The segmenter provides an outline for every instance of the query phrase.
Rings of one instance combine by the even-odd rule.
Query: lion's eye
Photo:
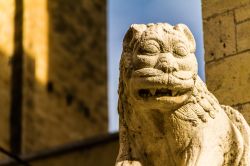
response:
[[[183,45],[176,45],[173,51],[174,53],[180,56],[185,56],[189,54],[187,53],[189,53],[187,48]]]
[[[160,46],[157,42],[153,40],[148,40],[150,41],[147,41],[141,45],[141,47],[139,49],[139,53],[144,54],[152,54],[159,53],[160,51]]]

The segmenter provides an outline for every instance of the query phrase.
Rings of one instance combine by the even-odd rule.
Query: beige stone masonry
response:
[[[234,24],[234,17],[233,12],[228,12],[218,16],[217,16],[207,20],[203,20],[203,24],[204,28],[203,27],[204,35],[205,55],[205,61],[208,62],[225,57],[226,56],[236,53],[235,29]]]
[[[237,25],[237,48],[239,52],[242,51],[249,49],[250,49],[250,21],[246,21],[242,23]]]
[[[244,21],[250,18],[250,4],[247,5],[237,9],[235,9],[235,18],[237,23],[240,22]]]
[[[202,9],[203,13],[202,14],[204,19],[205,19],[212,16],[217,15],[222,13],[233,9],[238,8],[250,2],[249,0],[202,0]]]
[[[107,103],[106,27],[106,1],[90,0],[58,1],[60,0],[24,0],[20,1],[8,0],[0,0],[0,63],[1,67],[0,78],[0,146],[9,150],[10,142],[12,146],[11,150],[23,153],[29,153],[69,143],[108,132]],[[21,112],[22,115],[14,116],[16,119],[10,122],[10,111],[11,107],[13,112],[17,113]],[[16,78],[15,76],[21,76],[18,81],[11,81],[12,74]],[[20,110],[16,110],[13,106],[19,102]],[[23,66],[23,70],[15,68],[15,73],[13,67]],[[20,92],[20,96],[15,94],[16,91]],[[16,124],[20,121],[22,125]],[[13,61],[13,54],[16,56]],[[18,9],[16,5],[20,5]],[[17,34],[14,40],[15,33]]]
[[[250,83],[249,85],[250,77],[249,63],[250,59],[250,53],[249,51],[233,56],[229,57],[219,61],[207,64],[206,67],[206,74],[207,72],[206,79],[207,85],[211,91],[212,91],[222,104],[224,104],[235,105],[235,104],[248,102],[250,98],[250,93],[246,93],[250,88]]]
[[[240,111],[248,123],[249,121],[250,123],[250,116],[249,112],[250,108],[250,102],[247,103],[241,104],[239,104],[234,106],[234,108],[235,108]]]
[[[202,6],[204,37],[205,58],[206,64],[206,80],[208,87],[219,99],[224,104],[229,104],[235,106],[242,106],[250,101],[249,75],[249,68],[250,30],[250,1],[244,0],[235,1],[229,0],[222,0],[218,1],[214,0],[211,1],[207,0],[202,0]],[[221,46],[220,40],[223,36],[231,40],[226,40],[226,44],[224,50]],[[244,116],[249,117],[250,112],[244,109]],[[249,124],[250,123],[249,118],[247,118]],[[231,36],[230,39],[226,37]],[[221,24],[217,23],[221,21]]]
[[[107,118],[107,94],[106,51],[106,18],[105,1],[86,1],[78,0],[72,1],[28,0],[24,0],[24,47],[25,51],[24,64],[24,86],[23,109],[23,151],[27,153],[53,147],[107,132],[108,119]]]

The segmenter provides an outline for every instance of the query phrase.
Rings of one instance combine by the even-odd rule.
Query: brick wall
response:
[[[250,0],[202,0],[203,25],[204,35],[206,74],[206,82],[210,91],[212,91],[219,100],[221,104],[225,104],[230,105],[236,108],[242,113],[249,123],[250,123],[250,72]]]

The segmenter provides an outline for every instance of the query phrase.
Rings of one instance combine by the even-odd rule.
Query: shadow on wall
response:
[[[4,51],[0,51],[0,64],[1,68],[0,77],[0,88],[1,86],[0,95],[0,107],[1,111],[0,122],[1,122],[0,129],[1,137],[0,142],[0,146],[6,149],[9,149],[10,141],[10,125],[9,121],[10,115],[9,109],[10,111],[10,91],[11,87],[10,82],[11,70],[10,59],[10,55]],[[6,156],[1,153],[0,155],[0,159],[4,159]]]
[[[0,121],[5,125],[0,125],[0,132],[4,133],[1,139],[2,145],[9,145],[9,139],[18,146],[13,150],[13,145],[11,150],[16,153],[27,154],[81,140],[89,137],[107,133],[107,92],[106,51],[106,1],[93,0],[59,1],[39,0],[35,1],[31,0],[13,0],[13,4],[9,4],[9,6],[19,6],[20,11],[15,18],[22,28],[17,28],[15,33],[21,36],[14,44],[21,46],[21,51],[16,54],[22,58],[11,63],[13,68],[17,65],[21,65],[21,75],[15,74],[8,64],[9,58],[4,52],[0,54],[0,61],[2,72],[0,75],[0,86],[4,87],[0,94],[1,95],[0,108],[3,108],[1,112]],[[11,71],[12,73],[12,78],[16,78],[15,76],[21,76],[20,82],[12,79],[13,86],[11,96],[10,93],[10,85]],[[83,162],[79,154],[79,158],[74,158],[74,165],[79,164]],[[10,130],[9,115],[13,113],[14,120]],[[22,94],[14,100],[17,90]],[[10,108],[11,100],[15,107]],[[61,163],[56,165],[63,165],[63,160],[59,159]],[[15,105],[18,101],[22,104]],[[17,108],[20,111],[18,116]]]
[[[104,2],[84,1],[80,0],[74,1],[49,1],[41,0],[37,2],[29,0],[24,3],[24,36],[25,54],[24,73],[23,124],[23,135],[22,148],[25,153],[59,145],[92,136],[107,132],[107,118],[106,65],[106,28],[105,7]]]

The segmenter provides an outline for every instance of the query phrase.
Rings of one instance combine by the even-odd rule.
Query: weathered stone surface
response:
[[[205,49],[205,60],[206,62],[221,58],[231,54],[237,53],[236,52],[235,30],[235,28],[233,12],[229,12],[207,20],[203,20],[204,41]]]
[[[248,4],[244,6],[235,10],[235,16],[236,22],[241,22],[246,20],[250,18],[250,4]]]
[[[0,99],[0,107],[1,111],[0,122],[1,122],[0,129],[0,135],[1,133],[0,141],[0,145],[7,149],[9,149],[9,145],[10,125],[9,121],[10,99],[10,72],[11,72],[9,64],[9,60],[5,53],[0,52],[0,63],[1,67],[0,78],[0,87],[2,87],[2,89],[0,91],[0,96],[2,96]],[[0,25],[1,27],[1,22]],[[1,36],[1,31],[0,34]]]
[[[25,52],[23,110],[24,114],[23,119],[23,150],[25,153],[39,150],[51,147],[107,132],[107,95],[106,52],[106,1],[86,1],[78,0],[74,1],[24,0],[24,44]]]
[[[241,104],[234,106],[236,109],[240,111],[248,123],[249,125],[250,123],[249,124],[250,121],[250,116],[249,112],[250,108],[250,103],[245,103],[247,104]]]
[[[90,149],[80,150],[75,152],[64,154],[62,155],[49,157],[42,160],[37,160],[30,163],[33,166],[84,166],[110,166],[114,165],[119,146],[118,141],[117,142],[113,142],[107,143],[94,147],[88,148]],[[97,158],[98,155],[98,160]]]
[[[250,49],[250,44],[249,46],[250,40],[250,30],[249,32],[250,26],[250,21],[247,21],[237,25],[237,47],[238,51],[242,51],[248,49]]]
[[[226,58],[220,61],[209,64],[206,65],[206,77],[207,85],[211,91],[215,94],[216,97],[218,97],[219,101],[224,104],[235,105],[235,104],[249,102],[250,100],[250,93],[246,93],[247,90],[250,89],[250,83],[249,85],[250,77],[249,63],[250,59],[250,52],[244,52],[246,53],[238,54],[238,55]]]
[[[122,54],[120,66],[119,100],[118,107],[120,122],[120,149],[116,165],[119,166],[161,166],[165,165],[174,166],[178,165],[186,166],[190,165],[205,166],[216,165],[221,166],[236,165],[234,166],[242,165],[246,166],[250,165],[250,149],[249,145],[250,137],[250,129],[247,123],[241,114],[236,110],[228,106],[220,105],[214,95],[209,92],[204,84],[197,74],[197,64],[195,56],[195,43],[194,38],[187,26],[180,24],[173,26],[166,23],[160,23],[158,24],[136,24],[132,25],[124,37]]]
[[[203,18],[206,18],[211,16],[217,14],[233,9],[244,5],[250,2],[248,1],[250,0],[202,0],[202,10]]]
[[[11,70],[10,59],[13,53],[14,45],[14,0],[0,0],[0,37],[0,64],[1,68],[0,77],[0,88],[1,86],[0,95],[0,111],[1,109],[0,116],[0,124],[1,122],[0,129],[0,146],[9,149],[9,138],[10,130],[9,125],[10,125],[9,121],[10,101],[11,95],[10,97],[11,83]],[[1,153],[1,157],[2,159],[2,155]]]
[[[221,102],[225,104],[236,105],[242,105],[242,104],[250,101],[249,88],[248,81],[249,83],[249,57],[249,45],[250,41],[248,36],[249,36],[250,23],[249,19],[250,7],[250,1],[227,1],[223,0],[217,1],[203,0],[203,15],[204,25],[203,23],[205,42],[205,59],[210,62],[206,67],[206,81],[209,89],[218,97]],[[230,33],[235,36],[230,39],[230,42],[235,44],[236,42],[237,51],[231,55],[234,57],[229,57],[219,61],[213,63],[212,61],[216,59],[211,57],[211,55],[208,51],[209,49],[213,51],[211,48],[211,44],[216,51],[219,48],[217,43],[214,44],[215,40],[211,37],[206,39],[206,36],[210,36],[213,30],[209,31],[209,29],[217,28],[217,29],[221,26],[218,24],[206,24],[207,21],[222,17],[227,13],[234,13],[235,17],[235,21],[227,24],[220,30],[225,31],[231,28],[235,28],[235,35],[232,30]],[[250,125],[249,116],[250,112],[245,109],[243,113],[247,120]],[[218,14],[215,6],[218,6],[223,13]],[[208,13],[212,14],[207,19],[207,15]],[[220,32],[216,35],[220,36]],[[229,50],[228,46],[225,50]]]

